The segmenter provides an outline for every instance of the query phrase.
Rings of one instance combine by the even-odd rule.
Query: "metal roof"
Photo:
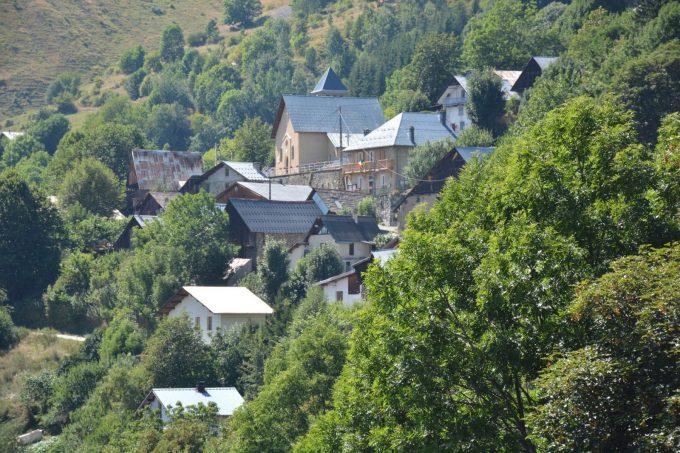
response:
[[[237,182],[238,185],[246,188],[266,199],[269,199],[270,187],[271,189],[271,200],[278,201],[304,201],[309,200],[315,190],[311,186],[301,185],[291,185],[276,183],[271,183]]]
[[[544,71],[559,58],[557,57],[533,56],[535,57],[532,57],[534,61],[538,64],[542,71]]]
[[[203,174],[202,161],[202,154],[194,152],[189,152],[133,149],[132,154],[132,162],[139,190],[152,190],[177,191],[191,176]]]
[[[263,200],[236,199],[231,198],[229,203],[251,232],[284,234],[289,233],[303,234],[308,232],[322,212],[314,201],[290,202]]]
[[[329,67],[319,80],[310,94],[323,95],[340,95],[340,96],[348,94],[349,91],[334,71]]]
[[[192,296],[214,314],[269,314],[273,313],[273,309],[248,289],[244,287],[229,287],[225,286],[221,287],[209,286],[185,286],[181,289]],[[180,292],[180,296],[184,293]]]
[[[381,232],[374,217],[364,216],[358,217],[356,221],[350,216],[325,215],[320,217],[324,228],[333,238],[335,242],[340,243],[372,242],[376,235]]]
[[[159,220],[163,221],[160,217],[152,215],[134,215],[132,220],[133,220],[137,223],[140,228],[144,228],[150,223]]]
[[[10,141],[15,139],[21,136],[25,135],[25,132],[5,131],[0,131],[0,136],[4,136]]]
[[[196,406],[200,403],[207,405],[212,402],[217,405],[219,416],[231,416],[235,410],[243,404],[244,400],[235,387],[206,387],[203,392],[199,391],[195,388],[154,388],[151,392],[165,408],[177,406],[177,403],[181,403],[183,407],[192,406]]]
[[[272,137],[275,134],[285,106],[293,126],[294,132],[340,133],[340,117],[342,117],[342,132],[352,134],[362,134],[365,129],[373,130],[384,122],[384,116],[377,98],[319,96],[283,95],[273,128]]]
[[[372,251],[372,255],[377,262],[378,262],[380,266],[384,266],[386,262],[393,258],[398,251],[398,249],[384,249],[382,250]]]
[[[222,161],[222,163],[228,166],[236,172],[242,176],[248,181],[268,181],[268,178],[263,174],[260,171],[256,164],[252,162],[244,162]]]
[[[453,139],[457,138],[454,132],[447,126],[442,123],[438,113],[402,112],[375,130],[364,137],[356,144],[345,149],[345,151],[353,151],[357,150],[395,146],[405,146],[412,147],[448,138]],[[414,127],[414,139],[415,143],[411,141],[409,129]]]
[[[467,162],[472,159],[477,155],[484,157],[491,153],[496,149],[493,147],[455,147],[455,149],[462,158]]]

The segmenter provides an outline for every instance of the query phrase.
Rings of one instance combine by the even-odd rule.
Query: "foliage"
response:
[[[140,328],[132,317],[127,313],[123,312],[119,312],[114,317],[102,336],[99,352],[101,359],[104,363],[113,363],[117,357],[122,354],[129,354],[136,355],[142,352],[146,338],[146,332]]]
[[[222,94],[232,89],[239,88],[241,84],[241,80],[238,71],[229,64],[225,62],[216,65],[208,70],[203,72],[197,76],[194,90],[194,94],[197,106],[204,113],[216,113]]]
[[[409,158],[408,163],[404,170],[410,186],[415,186],[445,155],[453,149],[454,143],[448,139],[432,142],[428,142],[422,145],[416,147],[409,152]]]
[[[0,288],[5,288],[10,303],[16,307],[24,296],[39,294],[56,276],[59,262],[62,233],[62,223],[56,211],[41,193],[31,188],[13,172],[7,172],[0,181]]]
[[[68,120],[64,115],[59,114],[55,114],[49,116],[49,117],[38,121],[29,128],[28,133],[36,139],[42,144],[44,150],[50,154],[54,154],[61,139],[70,129],[70,124]]]
[[[228,138],[222,141],[220,145],[220,156],[227,156],[231,160],[245,162],[254,162],[259,163],[265,167],[274,165],[274,145],[271,136],[271,127],[265,123],[259,118],[246,118],[241,127],[234,132],[233,138]]]
[[[199,331],[192,326],[191,322],[187,316],[166,318],[160,323],[154,334],[150,337],[143,358],[143,364],[150,378],[149,386],[154,387],[193,387],[198,381],[212,382],[213,376],[210,351],[203,341]]]
[[[289,327],[287,336],[277,345],[266,363],[265,382],[258,395],[239,409],[229,421],[229,435],[224,445],[231,451],[289,451],[296,439],[307,431],[310,418],[324,411],[331,396],[332,384],[339,375],[344,361],[347,344],[346,329],[341,314],[325,300],[322,291],[315,289],[300,304]]]
[[[283,242],[275,240],[271,240],[266,242],[261,258],[258,261],[258,266],[257,273],[261,282],[268,301],[273,301],[276,295],[283,284],[288,278],[288,262],[289,264],[288,250]]]
[[[487,130],[479,127],[473,124],[473,125],[467,127],[462,131],[458,133],[458,137],[455,142],[455,146],[460,147],[488,147],[493,146],[494,142],[493,134]]]
[[[49,402],[51,408],[48,416],[54,423],[64,419],[68,420],[69,414],[83,404],[87,399],[90,394],[95,388],[97,383],[103,376],[105,370],[99,363],[93,362],[83,362],[71,367],[66,371],[55,379],[53,385],[53,391],[50,397]]]
[[[202,32],[199,32],[193,33],[187,36],[187,44],[192,47],[199,47],[205,45],[206,41],[207,41],[207,37],[206,33],[201,31]]]
[[[122,72],[126,74],[131,74],[141,69],[144,64],[145,54],[143,47],[140,45],[138,45],[129,49],[122,54],[119,61],[119,67]]]
[[[120,187],[115,175],[111,170],[99,161],[93,158],[85,158],[78,163],[65,175],[59,191],[59,201],[65,208],[77,204],[97,215],[108,216],[120,203]]]
[[[7,166],[13,166],[23,159],[28,158],[33,154],[37,152],[44,151],[43,145],[35,138],[31,135],[25,134],[16,138],[5,145],[4,151],[2,154],[2,162]]]
[[[204,451],[204,445],[208,439],[214,435],[214,430],[217,424],[217,406],[211,402],[207,407],[201,403],[196,407],[191,406],[185,409],[180,405],[172,409],[171,414],[172,420],[164,429],[158,443],[153,451],[158,453],[170,451],[183,451],[200,452]]]
[[[217,22],[215,19],[211,19],[207,24],[204,32],[208,43],[218,43],[221,39],[217,26]]]
[[[165,28],[162,35],[160,49],[160,57],[163,62],[173,62],[181,59],[184,54],[184,39],[182,30],[180,26],[175,24],[172,24]]]
[[[79,95],[80,81],[80,76],[75,73],[67,72],[59,75],[48,87],[46,95],[46,99],[49,104],[60,99],[71,97],[76,97]]]
[[[501,89],[502,87],[502,80],[490,69],[474,71],[468,79],[467,98],[465,109],[473,124],[483,129],[489,130],[492,134],[497,135],[501,132],[501,127],[500,120],[504,113],[505,109],[505,103]]]
[[[362,216],[368,216],[372,217],[377,218],[377,212],[376,201],[374,197],[368,196],[360,200],[356,207],[357,211],[357,215]]]
[[[166,145],[173,150],[187,150],[189,143],[189,138],[191,134],[191,127],[183,108],[178,103],[173,104],[162,104],[154,106],[152,110],[146,125],[147,137],[161,149]]]
[[[224,0],[224,21],[228,24],[238,24],[242,26],[247,26],[252,24],[254,18],[255,18],[262,12],[262,4],[260,0]]]
[[[677,426],[675,422],[678,390],[680,386],[677,349],[678,335],[677,327],[680,314],[680,246],[676,245],[656,250],[644,249],[641,255],[623,258],[612,265],[612,270],[595,281],[580,285],[570,311],[574,321],[585,327],[588,346],[566,354],[547,368],[536,383],[540,402],[529,420],[538,446],[553,451],[591,450],[596,451],[634,449],[672,452],[677,446]]]
[[[22,159],[15,165],[13,169],[21,178],[29,183],[39,186],[45,181],[46,169],[50,161],[50,155],[45,151],[37,151]]]
[[[123,84],[128,95],[132,100],[138,99],[140,96],[140,88],[142,83],[147,76],[148,75],[145,69],[141,68],[136,71],[130,74]]]
[[[654,142],[656,131],[661,123],[661,117],[679,110],[678,99],[680,99],[680,41],[676,40],[661,46],[653,52],[642,56],[628,63],[617,77],[612,80],[611,89],[622,103],[624,107],[634,112],[638,132],[642,140],[646,142]]]
[[[19,337],[8,310],[4,307],[0,306],[0,351],[4,351],[10,348],[18,342]]]

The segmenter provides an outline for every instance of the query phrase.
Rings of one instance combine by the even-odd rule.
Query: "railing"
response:
[[[445,99],[442,104],[445,107],[455,106],[463,104],[467,103],[466,102],[466,97],[454,97],[450,98],[445,98]]]
[[[304,173],[317,171],[337,169],[341,168],[346,161],[340,160],[335,160],[333,161],[326,161],[303,164],[299,166],[290,167],[286,169],[278,169],[274,167],[263,170],[263,173],[267,176],[271,177],[291,174]]]
[[[356,173],[361,173],[374,171],[389,170],[394,170],[394,160],[390,159],[381,159],[383,160],[371,161],[365,161],[361,163],[349,163],[342,165],[343,173],[347,174]]]

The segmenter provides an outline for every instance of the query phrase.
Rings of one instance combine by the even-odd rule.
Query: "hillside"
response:
[[[145,47],[157,47],[162,30],[170,23],[177,22],[187,34],[203,29],[211,18],[219,19],[222,15],[222,0],[186,0],[55,0],[14,0],[0,3],[0,47],[5,55],[0,59],[0,119],[18,114],[27,109],[39,106],[44,102],[45,87],[62,71],[78,71],[86,81],[90,75],[101,71],[115,61],[124,49],[141,42]]]

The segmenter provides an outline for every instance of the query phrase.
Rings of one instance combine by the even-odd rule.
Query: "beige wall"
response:
[[[400,205],[398,215],[398,228],[402,231],[406,226],[406,220],[409,213],[418,205],[423,205],[427,212],[432,207],[437,198],[437,194],[426,194],[424,195],[412,195],[406,198],[406,200]]]
[[[404,174],[404,169],[408,162],[410,147],[388,147],[384,148],[378,148],[368,151],[360,151],[348,153],[348,159],[352,162],[356,163],[363,160],[368,171],[358,173],[346,174],[345,177],[347,187],[352,186],[353,189],[364,193],[370,193],[369,177],[374,176],[376,192],[395,192],[403,190],[400,185],[403,178],[396,174]],[[386,161],[392,161],[392,170],[381,170],[380,167]],[[375,171],[373,171],[374,166],[371,159],[376,160]]]

